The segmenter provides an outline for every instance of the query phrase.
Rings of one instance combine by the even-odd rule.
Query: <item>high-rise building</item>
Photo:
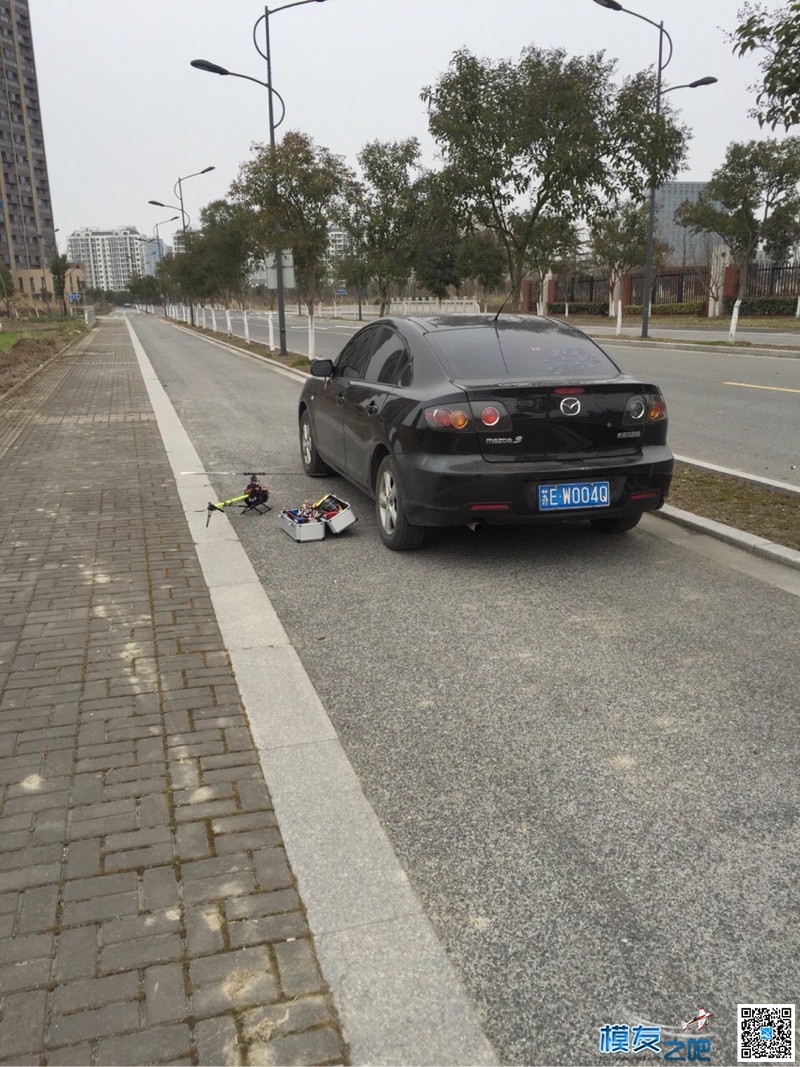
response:
[[[144,247],[148,239],[139,233],[136,227],[120,227],[112,230],[84,228],[73,232],[67,239],[67,254],[70,259],[83,265],[86,273],[86,285],[91,289],[120,292],[127,290],[132,274],[144,276],[146,268]]]
[[[28,0],[0,0],[0,156],[2,160],[0,175],[0,258],[11,271],[16,289],[27,296],[41,297],[46,288],[45,268],[57,251],[40,107]]]
[[[675,212],[684,201],[697,202],[701,192],[707,187],[708,182],[666,182],[656,190],[655,198],[656,214],[656,237],[667,244],[671,250],[667,256],[666,265],[697,265],[700,261],[698,257],[704,254],[705,239],[698,237],[675,221]]]

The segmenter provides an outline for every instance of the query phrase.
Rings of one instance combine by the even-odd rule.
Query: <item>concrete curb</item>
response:
[[[800,347],[796,350],[792,349],[761,347],[744,348],[735,346],[726,347],[724,342],[716,344],[679,341],[627,338],[591,333],[584,331],[594,340],[606,346],[630,347],[667,348],[676,350],[700,352],[716,355],[745,355],[768,356],[783,358],[800,359]]]
[[[717,465],[695,459],[674,454],[674,459],[679,462],[749,482],[757,485],[793,496],[800,496],[800,488],[783,481],[756,476],[740,470]]]
[[[664,519],[705,534],[766,559],[800,570],[800,552],[774,543],[764,538],[749,534],[715,521],[703,518],[669,505],[665,505],[659,511],[650,513],[655,517]]]

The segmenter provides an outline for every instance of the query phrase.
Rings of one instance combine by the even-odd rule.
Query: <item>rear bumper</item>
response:
[[[488,463],[479,457],[467,458],[425,454],[394,454],[407,519],[415,525],[436,526],[459,525],[477,521],[505,525],[574,521],[593,518],[607,518],[661,508],[665,502],[672,477],[674,459],[666,445],[645,446],[640,455],[573,463],[509,464]],[[539,485],[608,480],[610,491],[610,505],[602,508],[581,508],[541,512],[538,505]]]

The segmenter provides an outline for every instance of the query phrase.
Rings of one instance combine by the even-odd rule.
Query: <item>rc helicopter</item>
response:
[[[181,472],[192,475],[197,474],[227,476],[239,475],[248,477],[248,482],[242,493],[231,498],[207,503],[207,528],[212,513],[216,511],[222,512],[227,507],[234,505],[239,505],[241,511],[254,511],[259,515],[271,510],[269,503],[269,489],[258,481],[258,477],[266,475],[264,471],[249,472],[233,471],[203,472]]]

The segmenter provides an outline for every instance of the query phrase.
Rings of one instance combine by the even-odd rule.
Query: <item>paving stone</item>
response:
[[[65,1014],[79,1010],[93,1009],[117,1001],[132,1001],[137,999],[139,990],[139,975],[135,970],[129,972],[98,978],[69,981],[57,985],[52,995],[52,1009],[54,1013]]]
[[[249,1064],[281,1065],[281,1067],[294,1067],[298,1065],[341,1062],[342,1050],[336,1033],[331,1027],[276,1038],[266,1043],[255,1043],[248,1049],[248,1060]]]
[[[231,946],[236,947],[267,942],[281,941],[289,937],[302,937],[307,931],[306,921],[301,912],[288,912],[249,919],[239,920],[229,923],[228,929]]]
[[[185,990],[183,966],[178,962],[161,966],[148,967],[145,973],[145,1008],[148,1026],[171,1022],[183,1021],[190,1012]]]
[[[46,991],[32,991],[21,993],[10,993],[3,998],[3,1014],[0,1023],[0,1056],[8,1057],[18,1053],[28,1053],[35,1052],[43,1047],[47,995]]]
[[[283,889],[270,892],[260,892],[227,900],[224,905],[227,918],[231,920],[255,917],[300,909],[300,899],[295,889]]]
[[[320,995],[314,995],[295,999],[288,1002],[284,1001],[242,1012],[242,1033],[246,1041],[261,1044],[266,1044],[278,1037],[332,1023],[331,1013],[325,997]]]
[[[253,853],[253,863],[260,888],[266,890],[282,888],[292,886],[294,882],[283,847],[276,847]]]
[[[210,904],[203,906],[185,908],[184,917],[186,932],[187,949],[190,955],[194,956],[220,952],[226,948],[225,937],[223,930],[224,922],[224,917],[221,913],[220,906],[215,904]]]
[[[281,988],[286,997],[296,997],[323,990],[324,986],[310,939],[299,938],[295,940],[288,940],[274,945],[273,950],[277,962]]]
[[[120,1065],[156,1063],[192,1062],[191,1055],[192,1038],[189,1026],[184,1024],[169,1026],[161,1026],[124,1036],[104,1039],[99,1042],[97,1048],[97,1062],[106,1065]],[[182,1060],[176,1058],[184,1056]]]
[[[100,955],[100,971],[105,974],[148,965],[176,960],[182,955],[181,938],[176,934],[156,934],[103,946]]]
[[[82,356],[36,376],[48,389],[27,401],[47,417],[24,424],[17,448],[0,456],[0,489],[20,477],[20,466],[62,450],[69,459],[53,510],[17,546],[0,532],[4,603],[0,629],[0,785],[0,1062],[65,1064],[273,1062],[277,1041],[332,1028],[327,999],[314,992],[281,1002],[288,989],[306,990],[319,980],[311,943],[247,720],[191,535],[181,509],[164,509],[157,500],[174,479],[125,325],[106,321],[70,350]],[[316,1036],[304,1051],[338,1061],[343,1053]],[[262,939],[252,947],[232,948],[233,940]],[[249,1027],[250,1056],[240,1041],[243,1026]],[[287,1044],[288,1062],[304,1050]]]
[[[48,1040],[50,1044],[63,1045],[119,1033],[139,1027],[139,1006],[137,1000],[129,1000],[110,1004],[94,1009],[87,1010],[68,1015],[53,1015],[50,1022]]]
[[[91,924],[69,929],[62,930],[59,936],[54,971],[57,981],[70,981],[78,978],[95,976],[97,972],[98,942],[98,925]],[[67,1040],[59,1043],[69,1043]]]
[[[89,1042],[65,1047],[47,1048],[47,1061],[48,1067],[84,1067],[92,1062],[92,1047]]]
[[[218,1015],[211,1018],[199,1020],[195,1025],[194,1032],[198,1055],[198,1062],[203,1065],[227,1065],[227,1067],[240,1067],[244,1062],[238,1037],[235,1019],[232,1015]]]

